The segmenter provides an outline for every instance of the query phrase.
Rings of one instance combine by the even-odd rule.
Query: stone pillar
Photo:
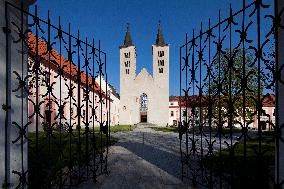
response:
[[[17,33],[17,28],[11,24],[12,21],[21,29],[21,11],[12,7],[12,6],[5,3],[8,2],[18,7],[21,7],[21,0],[1,0],[0,3],[0,77],[0,104],[2,108],[0,110],[0,187],[7,188],[16,188],[20,183],[20,175],[28,169],[28,164],[27,160],[28,152],[27,140],[21,140],[16,141],[19,135],[20,130],[13,122],[17,123],[21,127],[27,123],[27,94],[22,95],[21,89],[14,92],[12,91],[18,88],[19,82],[18,78],[14,71],[20,75],[26,77],[27,73],[27,54],[23,53],[22,42],[16,43],[12,41],[19,39],[19,35]],[[23,8],[27,10],[29,5],[35,1],[33,0],[25,0]],[[27,27],[27,18],[24,13],[23,24],[24,31]],[[8,20],[8,30],[6,27],[6,13]],[[9,33],[6,42],[6,33]],[[22,60],[24,65],[22,70]],[[7,8],[5,11],[5,4]]]
[[[284,123],[284,86],[283,84],[279,82],[278,95],[278,100],[279,120],[279,126],[281,127]],[[279,144],[279,165],[277,165],[277,160],[275,164],[276,166],[276,177],[277,175],[277,167],[279,167],[279,178],[280,184],[283,180],[283,183],[282,188],[284,188],[284,144],[280,139]],[[279,57],[279,69],[284,63],[284,29],[279,28],[278,30],[279,32],[279,38],[278,45],[279,49],[278,53]],[[279,13],[281,9],[284,8],[284,0],[278,0],[279,6],[278,11]],[[281,18],[281,24],[284,25],[284,13],[282,13]],[[281,74],[281,78],[283,82],[284,80],[284,70],[282,70]],[[283,129],[282,127],[281,132],[282,139],[284,139],[284,127]],[[277,176],[276,179],[277,181]]]

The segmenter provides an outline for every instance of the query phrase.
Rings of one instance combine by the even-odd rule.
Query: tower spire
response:
[[[167,44],[165,42],[164,37],[162,32],[161,21],[160,19],[158,22],[158,31],[156,40],[156,44],[154,45],[161,46],[166,46]]]
[[[125,36],[124,42],[122,46],[119,47],[121,48],[125,48],[130,46],[134,46],[132,40],[130,32],[130,25],[131,24],[127,23],[127,30]]]

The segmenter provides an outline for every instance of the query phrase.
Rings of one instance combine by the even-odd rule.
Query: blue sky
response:
[[[230,2],[235,10],[240,9],[242,5],[242,0],[146,0],[106,0],[102,1],[92,0],[37,0],[36,4],[38,7],[39,17],[47,19],[47,10],[50,10],[51,18],[51,23],[58,23],[58,16],[61,16],[61,22],[64,30],[68,31],[68,23],[71,22],[71,32],[75,34],[79,28],[82,37],[94,38],[96,42],[100,39],[102,48],[107,54],[109,81],[119,90],[119,46],[123,41],[126,29],[126,22],[130,23],[132,38],[137,50],[137,74],[144,67],[152,74],[152,56],[151,45],[155,42],[158,20],[161,19],[165,40],[170,46],[170,95],[179,95],[179,46],[184,43],[185,35],[186,31],[190,35],[193,28],[199,29],[201,22],[208,23],[208,19],[211,18],[212,23],[216,23],[218,18],[218,10],[221,9],[222,13],[222,17],[228,16]],[[33,13],[33,6],[31,10]]]

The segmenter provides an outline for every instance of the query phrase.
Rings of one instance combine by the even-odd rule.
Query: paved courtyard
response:
[[[139,126],[132,132],[122,132],[114,133],[111,135],[120,139],[115,145],[110,147],[109,162],[109,167],[110,175],[103,175],[98,177],[98,182],[94,183],[90,180],[89,182],[85,182],[80,188],[118,189],[137,189],[146,189],[153,188],[157,189],[161,188],[170,189],[178,189],[189,188],[181,180],[181,169],[179,145],[178,133],[170,132],[158,132],[143,126]]]

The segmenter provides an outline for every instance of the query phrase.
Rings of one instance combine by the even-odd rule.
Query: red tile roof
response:
[[[209,101],[208,96],[203,96],[202,95],[201,100],[199,96],[188,96],[188,98],[187,103],[189,107],[194,107],[192,106],[198,107],[200,106],[200,102],[201,102],[201,106],[204,107],[208,106]],[[262,103],[262,107],[274,107],[275,105],[275,95],[271,94],[266,94],[268,95],[262,96],[263,100]],[[178,102],[179,100],[179,105],[182,105],[180,106],[185,107],[186,104],[185,99],[186,99],[185,96],[175,96],[175,100],[176,98]],[[174,99],[174,96],[172,96],[171,99]]]
[[[76,77],[78,73],[78,69],[74,63],[72,63],[67,59],[61,55],[56,50],[52,49],[50,53],[51,55],[50,57],[49,55],[47,45],[45,42],[40,39],[38,39],[38,56],[40,57],[48,63],[49,62],[55,65],[56,66],[52,68],[58,69],[61,63],[61,67],[68,78],[70,75],[70,70],[71,72],[71,79],[75,80],[74,79],[74,77]],[[93,87],[92,86],[93,79],[90,75],[89,78],[86,73],[82,71],[81,76],[81,82],[82,86],[87,85],[87,81],[91,91],[92,87],[93,88],[95,92],[99,93],[100,89],[99,84],[95,81],[94,80],[95,83]],[[30,32],[29,31],[28,38],[28,42],[30,53],[34,55],[36,54],[36,36]],[[104,97],[106,96],[102,88],[101,90]]]
[[[269,94],[266,96],[265,96],[262,103],[263,107],[274,107],[275,105],[275,95]]]

